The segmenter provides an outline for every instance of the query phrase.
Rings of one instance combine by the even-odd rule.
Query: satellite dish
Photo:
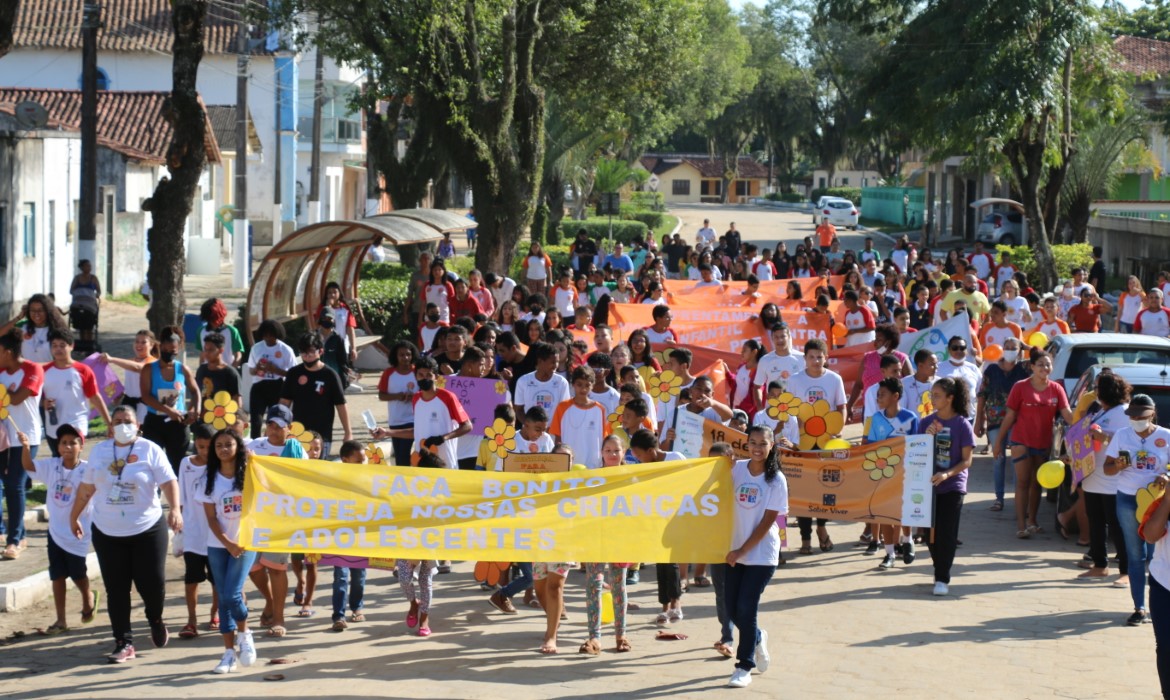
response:
[[[22,127],[26,129],[39,129],[46,126],[48,119],[47,110],[39,102],[29,100],[18,103],[15,108],[15,120]]]

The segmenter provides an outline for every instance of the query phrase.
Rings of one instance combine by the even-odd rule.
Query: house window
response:
[[[674,179],[676,180],[672,180],[672,194],[678,196],[690,196],[690,188],[691,182],[687,180]]]
[[[826,186],[826,178],[822,177],[819,178],[819,183],[818,187],[823,190]]]
[[[841,179],[841,186],[848,186],[849,184],[849,179],[848,177],[844,177],[842,178]]]
[[[110,88],[110,80],[106,71],[98,66],[96,71],[97,75],[97,90],[102,91],[108,91]],[[84,90],[84,76],[83,74],[78,77],[78,89]]]
[[[23,205],[22,222],[23,244],[23,255],[26,257],[36,257],[36,203],[26,202]]]
[[[750,195],[750,181],[746,180],[735,180],[735,191],[736,195],[741,197]]]
[[[722,180],[709,179],[711,180],[703,180],[701,183],[701,196],[720,196],[722,193]]]

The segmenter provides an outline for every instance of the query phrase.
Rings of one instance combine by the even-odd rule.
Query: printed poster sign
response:
[[[1075,489],[1085,478],[1095,471],[1096,462],[1090,430],[1093,423],[1090,416],[1086,416],[1067,428],[1064,438],[1068,454],[1071,461],[1072,483],[1070,488]]]
[[[503,403],[512,403],[506,382],[498,379],[461,377],[454,375],[441,378],[440,387],[452,392],[460,402],[473,424],[473,433],[482,435],[487,427],[493,424],[496,405]]]

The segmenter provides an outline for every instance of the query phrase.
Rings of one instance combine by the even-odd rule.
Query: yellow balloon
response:
[[[1028,337],[1028,346],[1042,348],[1046,347],[1049,341],[1048,337],[1042,331],[1035,331]]]
[[[824,449],[829,450],[847,449],[851,448],[851,444],[847,441],[841,438],[834,438],[826,443]]]
[[[613,595],[611,591],[607,590],[602,593],[600,618],[603,625],[613,624],[614,620],[614,610]]]
[[[1037,472],[1037,480],[1040,485],[1047,489],[1053,489],[1058,487],[1063,482],[1065,475],[1065,467],[1064,463],[1058,460],[1052,460],[1041,465]]]
[[[584,471],[588,470],[588,466],[581,464],[575,464],[570,468],[574,471]]]

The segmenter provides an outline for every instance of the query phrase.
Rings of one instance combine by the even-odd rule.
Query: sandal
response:
[[[262,613],[259,620],[259,626],[264,627],[269,627],[273,622],[274,616],[270,614],[266,614]]]
[[[720,641],[715,643],[714,646],[715,650],[722,656],[726,658],[733,658],[734,653],[730,645],[727,644]]]
[[[42,631],[42,634],[46,636],[54,636],[69,631],[68,625],[63,625],[53,622],[49,627]]]
[[[1029,539],[1031,536],[1031,532],[1027,529],[1017,531],[1016,535],[1018,539]]]
[[[558,653],[557,648],[554,643],[544,643],[540,648],[540,653],[546,655],[554,655]]]
[[[1058,514],[1055,520],[1056,530],[1059,535],[1063,540],[1067,540],[1069,535],[1067,528],[1060,520]]]
[[[591,655],[599,655],[601,651],[600,642],[594,638],[590,638],[587,642],[581,645],[579,649],[579,653]]]
[[[987,509],[990,511],[997,512],[1002,511],[1004,506],[1004,502],[997,500]]]
[[[543,609],[538,599],[534,598],[525,601],[524,600],[524,604],[532,608],[537,609]]]
[[[199,635],[196,624],[191,623],[187,623],[181,630],[178,635],[180,639],[190,639],[198,637]]]
[[[8,544],[0,555],[4,560],[16,560],[20,555],[20,550],[16,544]]]
[[[313,617],[316,613],[316,609],[309,607],[304,607],[296,613],[297,617],[302,618],[309,618]]]
[[[81,612],[81,622],[84,624],[89,624],[94,621],[97,609],[100,602],[101,594],[99,590],[93,588],[92,592],[93,598],[93,604],[91,608],[87,609],[83,608]]]
[[[210,619],[208,625],[208,629],[212,631],[218,630],[220,622],[218,615],[213,615]]]
[[[688,635],[682,633],[674,632],[661,631],[656,634],[656,640],[663,641],[682,641],[688,639]]]
[[[359,623],[364,622],[366,619],[364,615],[361,611],[355,611],[351,613],[349,620],[350,622]]]
[[[830,537],[826,536],[825,538],[821,538],[819,544],[821,551],[826,552],[833,551],[834,545]]]
[[[1045,532],[1038,524],[1035,524],[1027,526],[1027,531],[1031,534],[1039,534]]]
[[[661,612],[656,617],[656,624],[661,625],[665,625],[669,623],[669,618],[666,612]]]
[[[266,633],[266,637],[272,637],[281,638],[285,636],[287,632],[286,628],[284,626],[277,624],[270,627]]]
[[[629,641],[626,637],[622,636],[617,638],[615,650],[617,652],[629,652],[633,649]]]
[[[811,545],[804,545],[800,547],[800,548],[798,553],[802,555],[812,555],[813,553]]]
[[[709,578],[705,576],[699,576],[694,578],[694,585],[697,587],[702,588],[711,587],[711,582]]]
[[[417,633],[417,636],[422,637],[428,637],[433,633],[429,627],[420,627]]]
[[[295,605],[303,605],[304,601],[304,595],[303,590],[299,592],[294,592],[293,600]]]

